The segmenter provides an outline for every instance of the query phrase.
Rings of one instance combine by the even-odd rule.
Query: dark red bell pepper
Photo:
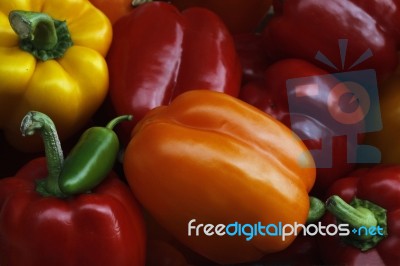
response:
[[[184,266],[188,264],[183,254],[177,249],[166,241],[158,240],[154,240],[152,239],[148,241],[148,246],[147,250],[148,250],[146,262],[146,266],[168,266],[173,265],[180,266]]]
[[[380,82],[393,72],[398,62],[396,54],[396,48],[399,44],[399,1],[389,0],[382,1],[338,0],[327,1],[313,0],[292,0],[290,1],[275,1],[275,5],[278,11],[275,17],[269,21],[263,32],[265,46],[269,55],[276,60],[284,58],[293,57],[305,59],[331,72],[338,72],[365,69],[372,69],[376,71],[377,76]],[[338,40],[346,40],[347,44],[338,44]],[[319,52],[319,61],[315,58]]]
[[[27,265],[38,266],[107,265],[145,266],[146,240],[145,226],[140,208],[128,187],[112,172],[104,176],[105,180],[89,191],[82,194],[72,195],[64,194],[59,183],[59,176],[63,169],[63,158],[58,138],[51,126],[45,120],[33,118],[30,122],[26,132],[40,130],[45,141],[46,157],[40,157],[29,162],[18,171],[15,176],[0,179],[0,265],[14,266]]]
[[[353,141],[348,141],[347,136],[343,135],[335,130],[340,130],[340,125],[333,127],[330,120],[324,119],[330,116],[327,110],[337,108],[333,105],[339,102],[342,95],[336,94],[332,94],[334,101],[326,102],[326,95],[330,94],[332,89],[338,81],[333,77],[329,77],[329,73],[310,63],[304,60],[298,59],[286,59],[273,64],[267,68],[264,74],[264,79],[254,82],[250,82],[242,87],[239,98],[253,105],[276,118],[293,130],[304,142],[311,151],[313,156],[317,163],[317,177],[311,194],[321,196],[334,180],[343,176],[354,168],[355,164],[348,160],[347,153],[348,149],[354,150],[359,142]],[[290,110],[289,101],[289,97],[297,97],[296,94],[301,94],[305,101],[303,104],[304,109],[298,109],[295,113]],[[298,87],[287,87],[287,80],[299,78],[300,82],[302,78],[307,79],[310,85]],[[347,130],[354,130],[354,134],[359,137],[358,141],[362,141],[362,135],[357,134],[362,131],[360,124],[356,124]],[[319,84],[317,93],[313,88],[314,84]],[[320,164],[329,159],[326,164]]]
[[[170,2],[181,10],[191,7],[204,7],[216,13],[224,22],[232,34],[239,34],[255,32],[270,8],[273,0],[253,0],[249,1],[239,0],[170,0]]]
[[[207,9],[194,7],[187,9],[182,12],[172,5],[164,2],[153,2],[143,4],[135,9],[128,15],[120,19],[114,26],[114,34],[113,41],[107,57],[110,76],[110,97],[117,114],[132,114],[134,118],[133,122],[121,125],[125,142],[134,124],[144,116],[150,109],[162,105],[167,105],[178,95],[185,91],[196,89],[204,89],[224,92],[236,97],[238,95],[241,81],[241,68],[232,37],[219,17]]]
[[[283,265],[299,266],[310,265],[321,265],[321,261],[319,257],[319,252],[316,238],[309,236],[304,236],[300,234],[289,247],[282,251],[264,256],[261,260],[254,264],[254,266]]]
[[[330,188],[328,192],[329,197],[326,204],[328,210],[332,213],[327,213],[321,222],[325,226],[330,224],[345,223],[350,224],[349,230],[357,229],[354,232],[350,231],[350,236],[322,236],[318,237],[321,257],[324,263],[331,265],[400,265],[400,165],[379,165],[372,168],[357,170],[346,177],[336,181]],[[357,230],[360,226],[364,226],[370,230],[371,226],[376,229],[367,235],[365,230],[358,229],[363,238],[359,238]]]
[[[264,48],[261,35],[257,33],[248,33],[244,34],[239,34],[233,35],[234,40],[236,49],[242,68],[242,83],[246,83],[250,81],[261,79],[264,77],[264,71],[271,63]]]

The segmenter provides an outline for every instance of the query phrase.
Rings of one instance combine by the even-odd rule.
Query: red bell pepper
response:
[[[151,2],[153,0],[111,0],[113,1],[105,0],[90,0],[91,3],[96,7],[102,11],[109,19],[112,24],[113,24],[120,18],[128,14],[132,11],[132,9],[142,4],[147,2]],[[164,1],[164,0],[158,0],[160,1]],[[168,1],[165,0],[166,3]]]
[[[175,5],[181,10],[196,6],[199,7],[203,7],[213,11],[223,20],[232,34],[238,34],[255,32],[258,27],[267,13],[272,4],[272,0],[253,0],[249,1],[239,0],[171,0],[170,2]]]
[[[324,226],[337,223],[346,223],[350,225],[349,230],[356,229],[354,234],[351,230],[349,236],[320,236],[318,239],[321,257],[326,264],[333,265],[400,265],[400,165],[379,165],[372,168],[366,169],[360,169],[337,181],[331,186],[328,192],[328,196],[332,196],[326,201],[327,209],[332,213],[327,213],[322,221]],[[358,236],[357,230],[360,226],[364,226],[369,229],[374,226],[376,232],[370,231],[372,233],[367,236],[365,229],[358,229],[362,237]]]
[[[208,265],[211,266],[216,266],[216,263],[213,262],[202,256],[180,242],[175,238],[149,214],[144,210],[144,214],[147,232],[147,257],[146,266],[148,264],[152,266],[168,266],[166,265],[187,266],[191,265],[196,266]],[[187,263],[183,263],[184,260]]]
[[[187,265],[187,261],[183,254],[173,246],[166,241],[158,240],[148,240],[148,251],[147,255],[146,266],[168,266],[170,265],[183,266]]]
[[[25,265],[40,266],[58,265],[62,266],[81,265],[145,265],[145,227],[140,209],[128,187],[112,172],[104,176],[105,180],[97,186],[85,193],[71,196],[64,194],[61,188],[59,176],[65,168],[58,138],[54,130],[54,125],[42,116],[37,116],[28,119],[24,125],[24,132],[30,132],[40,130],[45,142],[46,158],[40,157],[29,162],[19,170],[15,176],[5,178],[0,180],[0,265],[15,266]]]
[[[355,167],[355,163],[349,163],[347,155],[348,149],[355,150],[357,143],[348,141],[347,137],[335,131],[337,128],[331,126],[330,120],[324,120],[325,116],[320,114],[327,113],[327,110],[339,102],[341,95],[333,95],[334,101],[327,103],[326,96],[338,81],[333,78],[326,78],[329,73],[304,60],[298,59],[286,59],[273,64],[267,68],[264,74],[264,79],[256,82],[250,82],[243,86],[239,98],[271,115],[282,122],[300,136],[312,154],[316,162],[317,172],[317,177],[311,194],[319,196],[323,195],[326,189],[337,179],[341,177],[350,171]],[[291,112],[289,106],[289,96],[293,97],[296,93],[300,93],[304,96],[307,96],[307,104],[304,105],[304,110],[299,110],[295,113]],[[308,78],[312,78],[312,82],[307,86],[287,88],[286,82],[291,79],[302,78]],[[332,161],[325,165],[319,164],[324,160],[328,160],[330,156],[326,157],[326,152],[330,152]],[[312,88],[312,84],[319,84],[319,90],[317,95],[313,95],[314,91]],[[356,123],[353,127],[355,134],[362,131]],[[359,135],[359,142],[363,136]],[[325,151],[323,147],[328,147]]]
[[[110,70],[110,95],[111,101],[118,115],[128,113],[134,116],[133,122],[120,125],[123,130],[121,137],[126,141],[134,124],[142,118],[147,112],[155,107],[168,104],[178,95],[185,91],[196,89],[206,89],[224,92],[233,96],[238,96],[241,79],[241,70],[240,63],[235,50],[233,39],[221,20],[214,13],[203,8],[189,8],[181,13],[173,5],[163,2],[153,2],[143,4],[136,8],[128,15],[120,19],[114,26],[114,39],[107,58]]]
[[[265,256],[258,262],[253,264],[254,266],[281,265],[301,266],[308,265],[321,265],[321,261],[319,257],[319,252],[317,244],[317,240],[315,237],[299,235],[289,247],[282,251],[275,253],[270,254]]]
[[[264,76],[264,71],[271,63],[264,48],[261,35],[257,33],[249,33],[245,34],[241,34],[233,35],[234,40],[236,49],[242,68],[242,83],[245,83],[254,80],[262,79]]]
[[[289,1],[276,1],[275,5],[278,11],[276,16],[270,20],[263,32],[265,46],[269,55],[276,60],[284,58],[293,57],[305,59],[331,72],[348,71],[352,70],[369,69],[375,70],[379,81],[384,80],[389,74],[393,72],[398,62],[395,50],[399,43],[399,6],[398,1],[391,0],[385,1],[334,0],[330,1],[310,0],[293,0]],[[340,39],[347,39],[347,47],[337,45]],[[315,59],[318,52],[320,61]],[[323,54],[326,58],[322,60]]]

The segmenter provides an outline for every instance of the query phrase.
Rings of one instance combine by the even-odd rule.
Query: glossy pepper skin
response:
[[[272,4],[272,0],[254,0],[250,1],[236,0],[171,0],[170,2],[181,10],[191,7],[201,7],[206,8],[216,13],[225,23],[232,34],[254,33],[262,21]]]
[[[398,45],[398,36],[393,32],[398,30],[398,24],[393,24],[385,19],[395,17],[392,13],[400,11],[391,11],[398,9],[399,4],[395,1],[372,1],[336,0],[327,2],[315,0],[295,0],[293,1],[284,1],[278,4],[278,14],[268,23],[263,32],[265,47],[268,53],[273,59],[278,60],[283,58],[294,57],[305,59],[330,72],[336,72],[365,69],[374,69],[380,81],[386,79],[394,70],[398,62],[396,54],[396,49]],[[341,39],[346,39],[348,43],[343,66],[338,42]],[[325,55],[336,68],[330,66],[315,59],[318,50]],[[369,58],[362,62],[356,62],[370,48]]]
[[[113,129],[119,122],[126,120],[131,120],[133,116],[128,115],[118,117],[109,122],[105,127],[91,127],[84,132],[78,142],[70,152],[64,161],[63,164],[62,170],[59,177],[59,184],[62,191],[67,194],[71,195],[81,193],[88,191],[93,187],[101,183],[105,175],[113,169],[116,160],[120,149],[119,141],[117,136]]]
[[[64,1],[50,0],[43,1],[26,0],[22,1],[5,1],[0,8],[0,81],[0,129],[4,130],[5,137],[15,147],[23,151],[39,151],[43,149],[40,138],[35,137],[27,139],[20,136],[19,125],[22,118],[29,110],[37,110],[50,115],[57,126],[61,140],[65,140],[82,129],[103,101],[107,93],[108,83],[108,68],[104,58],[110,46],[112,34],[110,22],[107,17],[86,0],[68,0]],[[13,30],[8,18],[10,11],[21,10],[45,13],[53,19],[59,21],[65,21],[72,43],[59,58],[45,60],[36,58],[32,53],[22,50],[19,44],[30,39],[24,39]],[[36,37],[35,40],[42,40],[45,44],[49,39]],[[49,25],[53,23],[48,20],[42,25]],[[24,28],[19,24],[15,23],[16,28]],[[57,43],[65,37],[59,37]]]
[[[319,196],[323,195],[328,187],[337,179],[342,177],[354,168],[356,164],[348,162],[347,151],[356,149],[356,143],[347,141],[347,136],[340,134],[340,129],[337,125],[332,126],[328,110],[336,109],[335,104],[340,103],[341,94],[330,94],[332,89],[339,81],[333,78],[329,78],[329,73],[322,69],[304,60],[298,59],[285,59],[271,65],[266,69],[262,80],[246,83],[241,90],[239,98],[267,113],[280,121],[290,128],[301,137],[317,162],[324,160],[328,160],[326,153],[332,154],[330,166],[322,166],[317,164],[317,178],[311,194]],[[296,110],[296,113],[291,112],[289,106],[289,97],[294,98],[298,93],[307,98],[307,102],[304,106],[304,110]],[[312,82],[308,81],[309,86],[295,87],[288,89],[286,82],[291,79],[302,78],[307,78],[312,76]],[[357,136],[362,130],[359,125],[354,125],[352,129]],[[315,96],[311,85],[318,84],[318,92]],[[326,100],[326,95],[331,95],[332,100],[328,103]],[[358,139],[362,141],[362,135]]]
[[[399,251],[400,244],[399,240],[400,234],[400,165],[385,165],[384,164],[368,169],[360,169],[337,181],[331,186],[327,195],[339,195],[344,201],[349,202],[356,197],[363,200],[367,200],[385,209],[386,209],[387,227],[387,236],[370,249],[363,252],[356,248],[345,243],[337,236],[329,237],[327,236],[318,238],[321,257],[325,264],[346,265],[400,265],[400,259]],[[329,212],[322,221],[325,225],[338,222]]]
[[[294,240],[294,236],[282,241],[276,237],[256,236],[250,241],[246,241],[244,236],[207,236],[203,234],[188,236],[188,222],[196,218],[195,225],[209,223],[216,225],[236,222],[243,223],[304,223],[308,215],[309,205],[308,193],[315,181],[315,170],[313,160],[304,144],[283,124],[254,107],[224,93],[205,90],[193,90],[180,95],[168,106],[161,106],[152,110],[137,124],[132,133],[132,137],[126,149],[123,164],[127,180],[136,197],[150,214],[177,239],[196,252],[213,261],[224,264],[247,262],[259,259],[265,254],[285,249]]]
[[[24,118],[21,129],[24,135],[30,135],[39,130],[45,143],[46,157],[40,157],[29,162],[18,171],[15,176],[0,179],[0,264],[13,266],[28,265],[40,266],[55,265],[75,266],[82,265],[145,265],[145,228],[141,211],[128,187],[111,171],[104,173],[102,182],[94,184],[89,191],[79,194],[69,195],[64,193],[60,188],[59,179],[60,173],[64,167],[61,146],[54,125],[49,117],[41,113],[29,112]],[[87,172],[87,178],[91,178],[91,173]]]
[[[220,19],[213,12],[200,8],[193,8],[180,12],[173,5],[163,2],[144,3],[136,8],[128,15],[120,19],[114,26],[114,38],[107,59],[110,69],[110,98],[117,115],[132,114],[134,118],[132,123],[121,124],[122,132],[120,136],[124,142],[128,142],[130,132],[133,127],[147,112],[155,107],[168,104],[174,98],[186,90],[203,89],[221,91],[234,96],[238,96],[241,78],[241,69],[232,38]]]
[[[1,210],[0,221],[0,264],[13,266],[28,265],[42,266],[53,265],[63,265],[68,266],[77,265],[144,265],[145,251],[145,245],[144,226],[139,208],[129,190],[119,179],[115,173],[110,173],[106,180],[89,194],[82,194],[72,198],[62,199],[54,197],[44,197],[35,192],[35,182],[47,175],[46,163],[45,158],[39,158],[31,161],[27,164],[14,176],[0,180],[0,206]]]

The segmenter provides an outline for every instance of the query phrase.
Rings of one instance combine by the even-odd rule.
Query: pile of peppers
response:
[[[318,265],[400,265],[400,150],[396,136],[400,128],[400,2],[392,0],[334,0],[328,1],[306,0],[113,0],[10,0],[0,4],[0,126],[0,181],[0,266],[46,266],[115,265],[119,266]]]

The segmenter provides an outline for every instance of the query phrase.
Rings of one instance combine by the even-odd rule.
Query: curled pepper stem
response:
[[[330,196],[325,204],[328,211],[333,214],[339,223],[347,224],[354,230],[351,230],[352,234],[343,237],[344,242],[358,248],[363,251],[365,251],[376,246],[381,240],[387,236],[387,224],[386,209],[383,208],[367,200],[363,200],[356,198],[351,201],[350,204],[346,202],[337,195]]]
[[[309,211],[306,223],[314,223],[320,220],[323,215],[324,215],[326,210],[325,205],[322,201],[317,198],[311,196],[309,197],[310,205]]]
[[[14,10],[9,13],[9,23],[14,31],[20,39],[20,48],[25,51],[29,52],[37,58],[43,61],[62,57],[68,48],[73,44],[66,22],[53,19],[52,17],[45,13],[19,10]]]
[[[29,136],[33,135],[37,132],[39,132],[43,140],[44,144],[48,171],[48,176],[37,184],[37,191],[44,196],[52,196],[63,197],[64,195],[59,188],[58,179],[63,166],[64,157],[59,138],[53,121],[46,115],[40,112],[35,111],[31,111],[26,114],[21,123],[21,132],[23,136]]]

